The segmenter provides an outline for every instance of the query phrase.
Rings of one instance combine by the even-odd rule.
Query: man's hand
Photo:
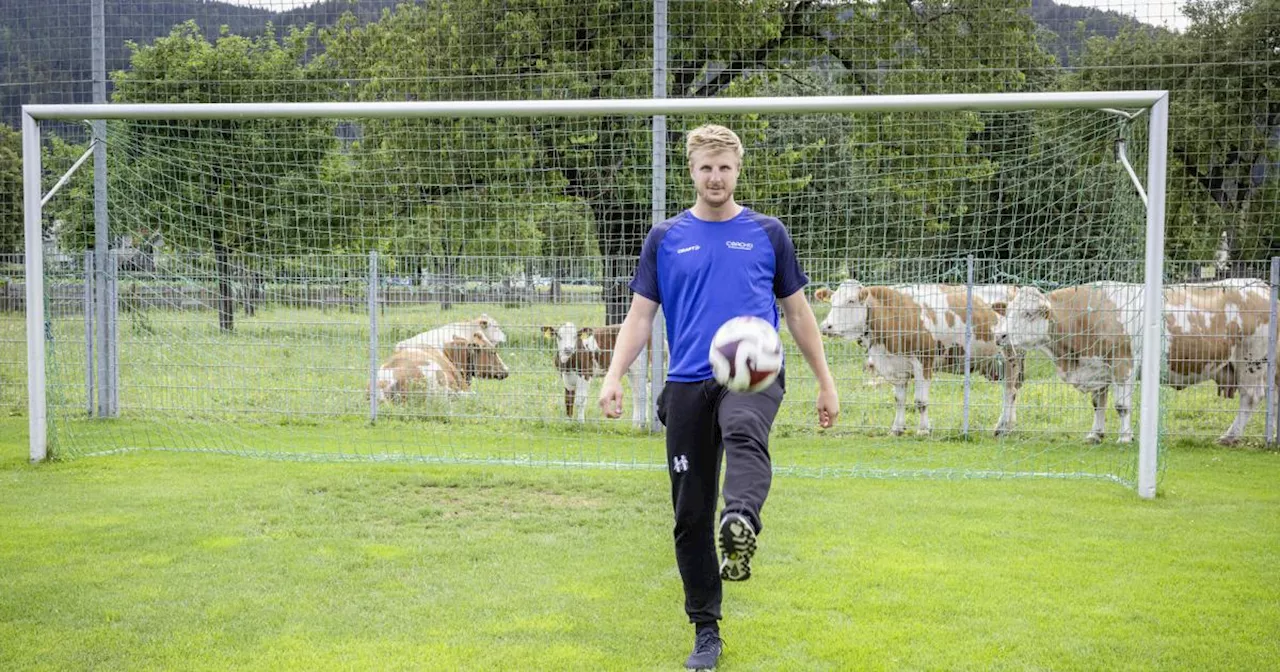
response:
[[[605,417],[615,419],[621,417],[623,394],[620,380],[606,375],[598,400],[600,409]]]
[[[821,386],[819,392],[816,403],[819,425],[823,428],[829,428],[835,425],[838,416],[840,412],[838,394],[834,386]]]

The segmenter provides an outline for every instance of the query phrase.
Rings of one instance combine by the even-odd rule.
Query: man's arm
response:
[[[815,317],[803,291],[799,290],[780,300],[784,312],[787,326],[819,384],[819,392],[817,406],[820,427],[833,427],[839,412],[839,404],[836,386],[825,357],[825,350]]]
[[[639,294],[633,294],[631,306],[619,330],[610,365],[599,396],[599,404],[607,417],[615,418],[620,417],[622,410],[622,402],[621,377],[630,367],[649,340],[652,326],[659,304]]]

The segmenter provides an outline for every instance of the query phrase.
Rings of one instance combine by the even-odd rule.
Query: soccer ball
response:
[[[715,380],[731,391],[741,393],[757,393],[769,387],[777,377],[783,364],[783,350],[779,335],[769,322],[754,316],[738,316],[723,323],[713,337],[709,353],[709,359]]]

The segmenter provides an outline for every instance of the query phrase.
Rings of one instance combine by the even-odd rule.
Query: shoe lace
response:
[[[721,641],[718,632],[711,630],[705,630],[696,634],[694,650],[694,654],[703,653],[711,653]]]

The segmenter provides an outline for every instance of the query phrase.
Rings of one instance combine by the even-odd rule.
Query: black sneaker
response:
[[[693,650],[685,664],[686,669],[701,671],[711,671],[715,669],[720,655],[723,649],[723,642],[716,630],[707,629],[697,633]]]
[[[731,513],[725,515],[721,521],[719,535],[722,554],[721,571],[721,579],[727,581],[745,581],[751,577],[750,560],[757,547],[756,533],[750,522],[741,514]]]

